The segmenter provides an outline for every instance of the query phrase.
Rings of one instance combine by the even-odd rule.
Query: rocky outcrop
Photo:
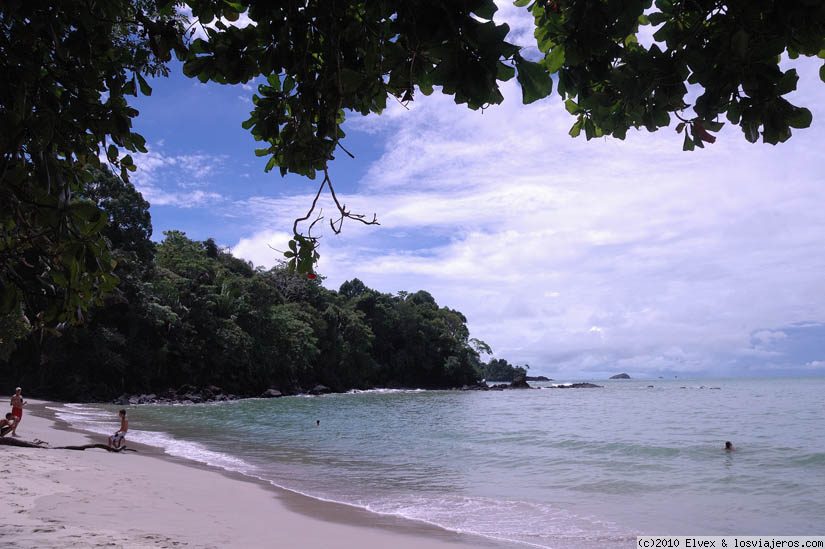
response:
[[[528,389],[532,388],[527,382],[525,375],[516,375],[511,383],[510,382],[509,388],[514,389]]]
[[[489,386],[484,381],[471,385],[465,385],[460,388],[460,390],[467,391],[475,390],[486,391],[501,391],[507,389],[534,389],[527,382],[527,378],[523,376],[516,376],[513,382],[497,384]]]
[[[235,400],[241,397],[230,393],[226,393],[219,387],[212,385],[200,388],[190,385],[184,385],[177,389],[170,388],[159,394],[152,393],[148,394],[140,394],[133,395],[123,394],[112,402],[122,406],[131,405],[187,403],[197,403]]]
[[[527,382],[533,381],[538,382],[542,382],[553,381],[553,379],[548,378],[544,376],[528,376],[525,378]]]
[[[261,398],[277,398],[283,396],[283,394],[278,390],[274,388],[270,388],[265,391],[261,394]]]
[[[478,391],[485,391],[490,389],[491,387],[481,380],[480,382],[470,385],[463,385],[459,390],[465,391],[469,391],[473,390]]]
[[[602,388],[602,386],[591,383],[583,382],[585,383],[574,383],[570,384],[558,385],[551,388],[567,389],[572,388]]]
[[[612,376],[608,379],[631,379],[629,375],[626,373],[621,373]]]
[[[330,393],[331,389],[326,386],[321,384],[317,384],[307,393],[313,395],[318,395]]]

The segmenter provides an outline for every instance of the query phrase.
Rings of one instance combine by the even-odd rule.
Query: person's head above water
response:
[[[732,451],[735,449],[730,441],[726,441],[725,444],[725,450],[728,451]]]

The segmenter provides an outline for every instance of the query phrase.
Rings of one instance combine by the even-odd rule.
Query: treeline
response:
[[[486,375],[478,352],[490,352],[485,343],[470,339],[465,317],[457,311],[441,306],[426,291],[393,295],[372,290],[356,279],[344,283],[337,292],[324,288],[319,282],[278,267],[266,270],[235,257],[211,240],[195,241],[178,231],[168,231],[160,244],[152,243],[149,206],[135,189],[108,173],[99,173],[83,196],[99,205],[110,217],[105,233],[117,262],[118,288],[105,302],[92,309],[82,325],[67,325],[53,332],[35,332],[13,342],[6,338],[0,358],[0,378],[25,387],[28,394],[70,400],[108,400],[121,394],[159,392],[186,384],[205,387],[213,384],[237,395],[256,395],[271,387],[291,394],[321,383],[338,392],[352,388],[391,387],[449,388],[474,383]],[[12,317],[10,326],[20,330],[20,322]]]
[[[514,366],[504,359],[492,359],[488,362],[481,365],[479,371],[482,378],[488,381],[494,381],[511,382],[515,380],[517,376],[525,377],[529,366],[524,367],[520,366]]]

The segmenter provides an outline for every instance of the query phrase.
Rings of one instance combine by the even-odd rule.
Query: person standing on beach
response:
[[[11,413],[15,420],[11,435],[16,437],[16,430],[21,420],[23,411],[23,407],[27,404],[22,397],[22,387],[17,387],[14,394],[11,398],[10,402],[12,409]]]
[[[116,449],[121,449],[125,441],[125,436],[128,429],[128,421],[126,417],[126,410],[122,408],[119,412],[121,422],[119,430],[109,438],[109,447]]]

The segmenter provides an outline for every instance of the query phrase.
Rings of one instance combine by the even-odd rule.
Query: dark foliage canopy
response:
[[[121,280],[116,292],[87,311],[84,324],[62,326],[55,337],[42,338],[36,331],[8,346],[0,339],[0,377],[43,396],[73,400],[107,400],[125,393],[159,393],[188,384],[202,387],[217,386],[236,395],[257,396],[272,386],[286,393],[310,389],[319,383],[336,390],[382,386],[442,388],[475,383],[483,366],[476,348],[490,348],[470,338],[463,314],[440,305],[425,291],[393,295],[374,291],[357,279],[343,283],[340,293],[325,289],[318,280],[311,280],[282,266],[269,270],[257,269],[209,241],[195,241],[178,231],[167,231],[161,244],[152,245],[148,205],[132,187],[108,172],[96,173],[87,193],[110,221],[105,234],[118,261],[114,274]],[[12,317],[0,315],[0,329],[16,329],[22,337],[29,331]]]
[[[105,215],[89,201],[79,197],[103,159],[118,169],[125,180],[135,165],[130,153],[145,151],[145,140],[131,129],[138,112],[129,103],[135,95],[152,93],[145,77],[164,74],[173,54],[183,61],[183,72],[204,82],[239,83],[259,79],[251,115],[244,125],[261,144],[256,154],[269,158],[265,169],[323,178],[317,193],[329,189],[338,206],[338,217],[329,221],[337,233],[345,219],[377,223],[347,209],[337,201],[327,168],[337,153],[344,152],[342,124],[347,113],[381,113],[388,100],[409,101],[435,90],[454,96],[456,103],[478,110],[501,102],[500,83],[516,77],[526,104],[550,95],[553,84],[575,120],[570,135],[625,137],[630,128],[656,129],[672,125],[685,134],[684,149],[711,144],[725,120],[740,127],[749,142],[781,143],[812,122],[810,111],[785,99],[798,83],[796,70],[781,68],[782,58],[825,56],[825,2],[814,0],[515,0],[534,16],[539,56],[529,55],[507,41],[508,25],[493,23],[494,0],[281,0],[169,0],[66,0],[6,0],[0,7],[0,239],[0,313],[22,310],[32,324],[46,325],[82,319],[84,310],[99,301],[118,283],[104,234]],[[294,226],[295,237],[285,253],[289,270],[311,274],[318,256],[314,204]],[[207,39],[193,39],[194,24],[203,29]],[[231,24],[243,16],[252,22],[241,29]]]

